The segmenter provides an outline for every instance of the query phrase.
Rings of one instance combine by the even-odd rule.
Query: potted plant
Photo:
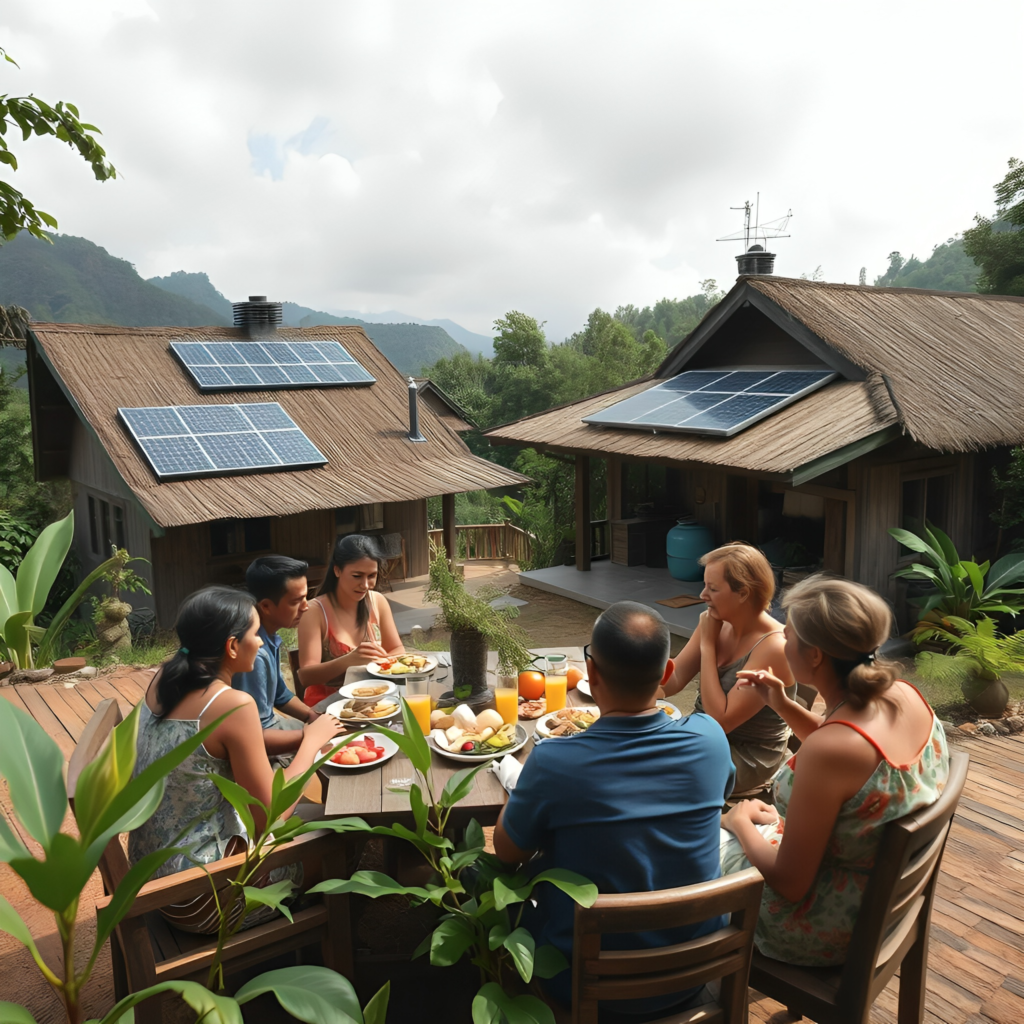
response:
[[[920,642],[922,633],[940,627],[952,617],[974,622],[984,616],[996,613],[1015,615],[1024,609],[1024,553],[1008,554],[993,564],[961,559],[950,538],[937,527],[926,525],[921,535],[900,528],[891,528],[888,533],[906,548],[923,555],[927,564],[916,562],[895,572],[894,577],[930,583],[930,593],[908,599],[919,607],[919,621],[911,632],[914,639]]]
[[[916,658],[917,669],[923,678],[957,682],[968,704],[984,717],[1001,717],[1009,700],[1009,692],[1002,678],[1003,673],[1024,673],[1024,630],[1006,635],[998,633],[994,619],[985,617],[975,622],[956,616],[949,616],[942,624],[922,628],[917,635],[921,641],[937,639],[945,644],[949,653],[922,650]]]
[[[533,659],[526,646],[526,635],[511,621],[519,614],[515,606],[495,608],[489,602],[505,593],[498,588],[485,588],[477,595],[468,594],[463,583],[454,573],[443,548],[434,547],[429,571],[430,583],[427,598],[438,603],[440,610],[438,624],[451,631],[450,645],[453,682],[453,699],[477,709],[490,702],[491,696],[486,684],[488,650],[493,647],[497,651],[499,671],[504,674],[515,674],[529,666]]]
[[[98,601],[94,616],[101,655],[110,655],[132,645],[128,618],[132,611],[132,605],[120,599],[122,591],[151,593],[145,580],[128,567],[128,563],[146,559],[130,557],[126,549],[118,549],[112,545],[112,558],[107,562],[104,576],[112,593]]]

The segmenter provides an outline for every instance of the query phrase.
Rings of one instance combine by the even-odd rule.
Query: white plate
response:
[[[379,662],[392,659],[380,659],[376,662],[369,662],[364,667],[369,674],[377,678],[388,680],[401,680],[410,675],[423,675],[432,672],[437,666],[437,659],[429,656],[424,655],[427,661],[426,667],[407,673],[393,674],[389,672],[382,672],[379,668]]]
[[[673,720],[679,720],[682,716],[681,710],[673,704],[667,700],[659,699],[657,701],[657,705],[668,710],[669,717]]]
[[[372,728],[360,733],[358,738],[363,739],[367,733],[373,735],[376,745],[384,748],[385,753],[374,761],[352,765],[345,765],[328,762],[322,767],[327,770],[348,771],[355,771],[361,769],[371,769],[379,766],[394,756],[399,750],[398,745],[391,739],[381,734],[374,734]],[[341,742],[349,737],[341,736],[331,742],[336,746],[340,746]]]
[[[576,688],[579,692],[592,699],[592,693],[588,679],[581,679],[577,684]]]
[[[556,713],[548,713],[537,720],[537,724],[536,731],[537,735],[543,738],[551,738],[552,734],[546,723]],[[600,717],[600,711],[595,704],[594,706],[574,706],[573,709],[588,713],[598,718]],[[575,735],[580,735],[583,733],[576,733]]]
[[[381,717],[361,719],[343,718],[339,719],[347,726],[360,728],[389,722],[401,714],[401,704],[397,698],[381,695],[377,700],[393,700],[395,709],[390,714]],[[337,716],[337,712],[349,702],[350,697],[333,703],[327,707],[325,713]]]
[[[473,763],[486,762],[494,757],[498,757],[517,752],[525,746],[529,739],[529,735],[521,724],[516,726],[516,742],[511,745],[495,750],[493,754],[485,754],[454,753],[438,746],[431,736],[428,741],[436,752],[444,757],[454,760]]]
[[[358,698],[360,695],[354,692],[357,688],[379,685],[384,685],[387,687],[384,692],[378,695],[378,697],[383,697],[391,695],[397,692],[397,685],[382,678],[379,683],[372,679],[365,679],[358,681],[346,684],[340,688],[339,693],[341,696],[349,698]]]

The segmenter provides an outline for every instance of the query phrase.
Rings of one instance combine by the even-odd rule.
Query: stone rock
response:
[[[958,727],[950,720],[949,720],[940,720],[940,723],[947,732],[948,732]]]
[[[991,723],[993,726],[997,734],[1004,735],[1010,734],[1011,730],[1009,726],[1002,720],[996,720]]]
[[[1024,717],[1017,715],[1015,716],[1011,716],[1004,720],[1012,733],[1016,733],[1024,731]]]
[[[11,679],[12,683],[21,683],[25,682],[32,683],[41,682],[47,680],[54,674],[52,668],[42,668],[44,669],[23,670],[19,670],[12,674]]]
[[[996,728],[989,722],[982,722],[977,727],[977,734],[982,735],[996,735]]]
[[[77,673],[80,677],[88,679],[96,677],[98,673],[98,669],[94,666],[87,666]],[[1022,720],[1022,728],[1024,728],[1024,720]]]
[[[978,731],[978,727],[975,723],[967,722],[958,727],[959,731],[969,734],[974,734]]]

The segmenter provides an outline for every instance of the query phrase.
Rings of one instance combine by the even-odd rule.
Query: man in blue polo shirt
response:
[[[735,772],[724,732],[713,719],[698,713],[674,722],[656,707],[656,691],[672,674],[667,623],[650,608],[633,602],[618,602],[597,618],[586,654],[591,691],[602,715],[584,734],[541,742],[529,757],[499,819],[493,840],[497,856],[507,863],[523,863],[537,850],[542,854],[529,871],[558,867],[574,870],[595,883],[601,893],[649,892],[718,878],[721,808],[732,787]],[[545,883],[536,890],[538,903],[526,924],[539,944],[552,943],[571,961],[575,903],[560,891]],[[605,938],[606,948],[644,948],[681,942],[713,931],[725,923],[717,917],[692,928]],[[676,996],[606,1004],[617,1014],[638,1019],[669,1008],[703,1001],[703,991],[696,990]],[[567,1006],[571,1000],[571,972],[564,971],[546,984],[552,996]]]
[[[307,607],[307,563],[286,556],[272,555],[255,559],[246,570],[246,587],[255,599],[261,622],[258,634],[263,642],[251,672],[234,674],[232,686],[248,693],[255,699],[260,714],[266,751],[275,766],[288,764],[301,743],[303,723],[309,723],[320,716],[291,692],[284,680],[281,666],[279,629],[295,628]],[[284,719],[275,714],[275,710],[289,717]]]

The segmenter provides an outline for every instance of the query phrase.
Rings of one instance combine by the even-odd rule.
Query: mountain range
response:
[[[35,320],[70,323],[114,324],[126,326],[229,326],[232,321],[232,304],[203,273],[178,272],[144,281],[130,262],[113,256],[87,239],[55,234],[52,245],[23,233],[0,247],[0,303],[21,305]],[[285,326],[313,326],[323,324],[360,325],[380,351],[404,374],[415,375],[441,357],[465,351],[491,353],[492,339],[468,331],[449,320],[426,321],[396,313],[365,317],[331,314],[292,302],[282,303]]]

